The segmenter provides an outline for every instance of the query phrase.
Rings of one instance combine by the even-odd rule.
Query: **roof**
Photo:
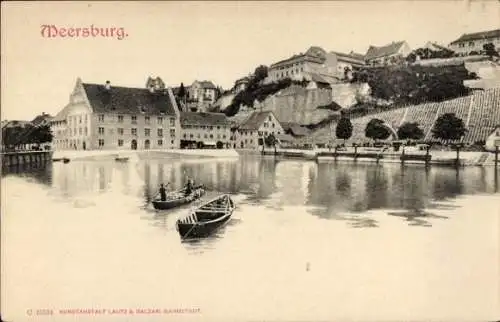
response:
[[[283,122],[285,123],[281,123],[283,128],[285,131],[286,132],[290,132],[295,136],[304,136],[310,134],[310,130],[305,127],[304,127],[299,124],[291,122]]]
[[[53,118],[48,114],[42,113],[42,114],[35,117],[31,122],[34,126],[37,126],[42,124],[45,122],[51,122],[49,121]]]
[[[339,60],[344,61],[345,61],[360,65],[364,65],[365,64],[364,60],[364,56],[360,54],[352,53],[354,54],[347,54],[339,52],[332,51],[331,53],[335,54]]]
[[[397,42],[393,42],[390,44],[381,47],[371,46],[369,48],[365,56],[365,60],[369,60],[377,58],[389,56],[397,53],[400,49],[405,43],[405,41],[399,41]]]
[[[83,83],[82,85],[92,108],[96,113],[111,112],[119,113],[136,114],[142,112],[146,114],[158,114],[162,113],[173,116],[176,115],[175,106],[175,101],[171,100],[170,96],[167,91],[159,91],[151,93],[149,89],[143,88],[134,88],[113,86],[107,91],[104,85]]]
[[[312,46],[304,53],[296,54],[290,57],[272,64],[270,67],[271,68],[277,67],[276,66],[296,59],[300,59],[300,58],[318,62],[318,63],[322,63],[325,61],[326,57],[325,58],[326,51],[322,48],[318,46]]]
[[[221,126],[229,126],[230,122],[226,115],[222,113],[196,112],[180,112],[180,119],[181,125],[200,125]]]
[[[364,61],[365,57],[365,55],[363,54],[357,53],[353,51],[352,51],[349,53],[349,57],[350,56],[354,58],[359,60]]]
[[[496,30],[485,31],[479,32],[474,33],[464,34],[457,39],[451,42],[450,44],[452,44],[469,41],[481,39],[500,38],[500,29],[496,29]]]
[[[451,50],[434,42],[429,42],[423,47],[426,48],[427,48],[431,50],[437,51],[441,50],[442,51],[449,51]]]
[[[69,111],[70,104],[67,105],[51,119],[51,122],[64,121],[66,120],[66,117]]]
[[[256,111],[251,114],[239,127],[239,129],[246,130],[258,130],[258,129],[266,119],[269,115],[273,114],[271,111],[259,112]]]
[[[216,86],[210,81],[205,80],[203,81],[198,81],[198,82],[202,88],[207,89],[216,89]]]
[[[243,77],[239,79],[238,78],[235,82],[235,84],[241,83],[244,83],[249,82],[250,78],[249,80],[249,77],[245,76],[246,77]]]
[[[292,142],[295,141],[295,138],[292,136],[288,134],[274,134],[275,137],[280,141]]]

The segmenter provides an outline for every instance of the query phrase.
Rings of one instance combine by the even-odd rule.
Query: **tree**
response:
[[[276,148],[277,140],[275,136],[271,133],[265,137],[264,142],[267,146],[272,146],[274,147],[274,151],[276,152]]]
[[[32,143],[36,143],[39,144],[44,143],[51,142],[53,138],[53,136],[49,125],[43,125],[35,128],[31,133],[30,137],[30,141],[32,141]]]
[[[186,91],[183,83],[181,81],[181,83],[178,95],[181,99],[184,99],[186,95]]]
[[[456,117],[455,113],[446,113],[438,117],[436,121],[432,130],[434,137],[447,141],[452,140],[457,140],[464,136],[466,131],[464,123],[462,119]]]
[[[342,116],[339,121],[336,128],[336,137],[344,140],[344,142],[352,136],[353,128],[352,124],[349,118]]]
[[[497,52],[493,43],[487,43],[483,45],[483,49],[486,55],[490,56],[491,57],[495,56],[498,57],[499,55],[499,53]]]
[[[367,125],[365,129],[365,136],[374,140],[384,140],[388,138],[390,136],[391,132],[383,125],[384,123],[385,122],[379,119],[371,119]]]
[[[422,129],[418,126],[418,123],[412,123],[409,122],[405,123],[399,128],[397,132],[399,139],[412,139],[416,140],[420,139],[424,137],[424,133]]]
[[[268,67],[263,65],[261,65],[257,67],[254,72],[254,78],[255,82],[258,82],[264,79],[268,76]]]

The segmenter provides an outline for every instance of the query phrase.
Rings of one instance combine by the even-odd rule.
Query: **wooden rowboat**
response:
[[[167,200],[163,201],[157,199],[152,201],[153,207],[158,210],[165,210],[170,209],[184,205],[192,202],[202,197],[206,193],[205,186],[201,185],[193,188],[190,194],[186,196],[184,189],[174,192],[167,194]]]
[[[205,237],[209,235],[214,231],[229,221],[234,210],[235,206],[230,196],[225,194],[209,201],[193,211],[187,216],[176,221],[176,228],[182,239],[187,239]]]
[[[127,157],[117,157],[116,156],[115,161],[120,162],[126,162],[130,159]]]
[[[66,158],[63,158],[63,163],[65,163],[65,164],[70,162],[70,159]]]

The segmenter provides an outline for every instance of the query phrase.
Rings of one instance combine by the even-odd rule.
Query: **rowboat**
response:
[[[70,162],[70,159],[66,158],[63,158],[63,163],[65,163],[65,164]]]
[[[193,211],[187,216],[176,221],[176,228],[182,239],[205,237],[229,221],[235,208],[234,202],[229,195],[225,194],[209,201]]]
[[[202,197],[206,192],[204,185],[199,185],[201,186],[194,187],[191,193],[188,195],[185,194],[185,189],[184,189],[167,194],[167,200],[163,201],[159,199],[152,200],[152,203],[155,209],[160,210],[165,210],[170,209],[184,205],[192,202]]]
[[[126,162],[130,159],[127,157],[117,157],[116,156],[115,161],[120,162]]]

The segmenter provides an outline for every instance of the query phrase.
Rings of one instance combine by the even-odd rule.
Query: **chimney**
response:
[[[107,80],[105,84],[105,88],[106,90],[110,90],[111,86],[111,84],[109,80]]]

